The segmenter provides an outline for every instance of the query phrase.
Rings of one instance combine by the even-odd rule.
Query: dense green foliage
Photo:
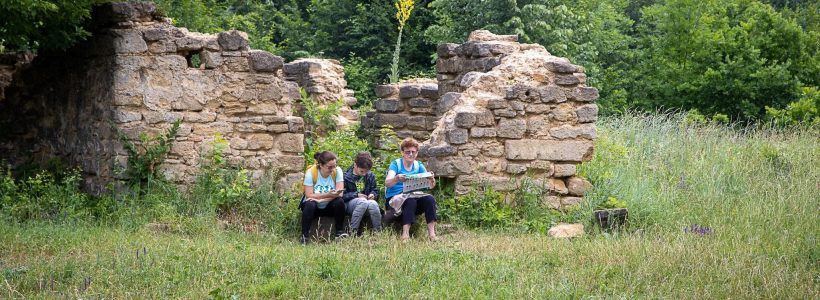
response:
[[[93,5],[105,2],[107,0],[49,0],[45,1],[33,0],[22,0],[20,1],[1,1],[0,6],[0,53],[7,49],[12,51],[42,49],[63,49],[67,48],[77,41],[90,35],[83,27],[84,21],[88,19]]]

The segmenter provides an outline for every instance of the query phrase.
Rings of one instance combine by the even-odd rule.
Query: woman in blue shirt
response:
[[[426,168],[420,161],[416,161],[419,145],[415,139],[411,138],[406,138],[401,142],[400,147],[402,154],[402,158],[396,160],[391,163],[385,180],[387,204],[389,204],[393,197],[401,193],[403,189],[403,183],[406,179],[406,175],[418,174],[427,172]],[[402,231],[401,240],[405,241],[409,239],[409,232],[411,225],[416,222],[416,215],[424,212],[427,223],[428,235],[429,239],[434,241],[438,240],[435,230],[437,218],[437,204],[435,199],[432,195],[428,195],[418,198],[407,198],[401,207],[403,213],[399,216],[402,226]],[[431,177],[431,186],[435,186],[435,179]]]
[[[302,209],[302,218],[301,223],[302,235],[299,241],[303,244],[307,243],[311,226],[314,220],[318,217],[334,217],[335,237],[346,237],[347,233],[344,230],[345,204],[341,197],[344,190],[343,170],[337,166],[336,157],[332,152],[324,151],[315,154],[316,165],[312,166],[305,171],[304,186],[304,197],[300,206]]]

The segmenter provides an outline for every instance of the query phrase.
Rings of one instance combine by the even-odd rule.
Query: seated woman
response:
[[[401,142],[400,147],[403,157],[391,162],[385,181],[387,203],[389,204],[392,198],[402,193],[403,185],[407,175],[419,174],[427,172],[426,168],[420,161],[416,161],[419,145],[415,139],[411,138],[406,138]],[[427,223],[428,238],[433,241],[438,240],[435,230],[437,218],[437,203],[433,196],[427,195],[423,197],[408,197],[401,206],[402,213],[399,217],[402,225],[402,231],[401,238],[403,242],[409,239],[409,232],[411,225],[416,222],[416,215],[424,212]],[[431,177],[431,186],[435,186],[435,179]],[[388,210],[392,210],[388,204]]]
[[[346,203],[347,214],[351,215],[351,219],[350,223],[351,233],[357,233],[361,222],[366,212],[370,217],[371,223],[375,231],[381,231],[381,213],[377,202],[378,196],[378,190],[374,174],[370,171],[373,165],[372,156],[367,152],[359,152],[355,158],[353,164],[344,174],[344,185],[345,191],[342,197]]]
[[[321,216],[334,218],[335,236],[338,238],[347,236],[344,230],[345,207],[344,202],[341,197],[344,190],[342,169],[336,165],[336,157],[332,152],[324,151],[315,154],[316,165],[312,166],[305,171],[304,186],[304,196],[300,205],[302,212],[301,228],[302,232],[300,243],[304,244],[308,242],[310,229],[312,224],[316,218]]]

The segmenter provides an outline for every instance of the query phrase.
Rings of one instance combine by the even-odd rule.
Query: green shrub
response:
[[[175,121],[172,125],[164,134],[155,136],[150,136],[144,133],[140,133],[139,138],[139,143],[136,144],[117,128],[113,128],[117,131],[119,139],[128,155],[127,165],[124,170],[126,176],[130,184],[144,186],[149,180],[162,178],[159,167],[164,161],[168,153],[171,149],[180,125],[181,119]]]
[[[21,180],[14,180],[11,171],[7,169],[0,179],[0,212],[14,220],[21,222],[31,220],[67,221],[99,218],[104,216],[112,210],[112,202],[104,198],[94,198],[79,190],[82,179],[80,169],[70,169],[56,175],[49,172],[43,171]]]
[[[775,125],[784,126],[792,126],[802,124],[812,126],[820,126],[820,90],[815,87],[803,87],[799,100],[788,104],[785,109],[778,109],[766,106],[766,118]]]

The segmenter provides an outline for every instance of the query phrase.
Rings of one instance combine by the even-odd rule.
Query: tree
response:
[[[0,52],[9,51],[45,49],[43,50],[65,49],[71,46],[77,41],[85,38],[90,35],[83,27],[85,21],[89,18],[92,6],[107,1],[101,0],[20,0],[18,1],[4,1],[0,8],[0,48]]]
[[[661,5],[655,5],[645,8],[639,29],[640,38],[638,48],[643,49],[637,70],[639,74],[629,91],[629,96],[645,108],[674,107],[686,109],[697,109],[707,114],[725,113],[735,119],[756,119],[763,116],[765,106],[782,107],[798,97],[801,80],[809,80],[802,70],[811,59],[811,52],[818,46],[807,44],[809,38],[794,21],[785,19],[771,7],[758,2],[743,0],[724,1],[712,0],[670,0]]]

